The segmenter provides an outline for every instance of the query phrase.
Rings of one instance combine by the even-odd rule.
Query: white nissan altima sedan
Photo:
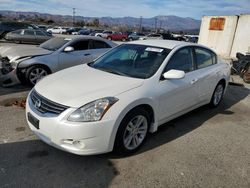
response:
[[[228,85],[230,70],[230,66],[218,58],[212,50],[200,45],[176,41],[158,40],[148,40],[144,41],[137,41],[121,45],[111,50],[91,63],[77,66],[60,71],[45,78],[38,83],[30,93],[27,100],[26,115],[29,126],[34,133],[43,141],[55,147],[74,154],[85,155],[109,152],[114,150],[126,155],[135,151],[144,143],[149,132],[155,132],[160,125],[202,105],[209,104],[213,107],[218,106]]]

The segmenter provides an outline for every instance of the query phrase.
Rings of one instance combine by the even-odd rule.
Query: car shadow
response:
[[[31,87],[27,86],[24,86],[20,84],[17,84],[17,85],[9,87],[6,87],[0,86],[0,96],[5,95],[16,93],[24,92],[27,91],[31,90]]]
[[[63,187],[67,188],[72,187],[100,187],[104,188],[108,186],[114,177],[119,173],[114,166],[114,164],[109,160],[108,155],[86,156],[79,156],[64,152],[49,146],[38,140],[32,140],[28,141],[0,144],[0,187]]]
[[[216,108],[211,108],[207,105],[201,107],[190,112],[171,121],[164,124],[159,127],[157,132],[150,134],[145,144],[136,154],[139,154],[155,148],[167,143],[184,135],[198,128],[203,125],[203,123],[207,121],[217,115],[222,114],[230,116],[234,114],[234,112],[230,110],[231,107],[239,102],[245,98],[250,94],[250,90],[244,87],[235,86],[229,85],[226,93],[220,105]]]

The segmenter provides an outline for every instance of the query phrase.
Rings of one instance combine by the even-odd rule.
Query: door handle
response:
[[[199,80],[196,78],[194,79],[189,83],[194,84]]]
[[[88,56],[92,54],[84,54],[84,56]]]

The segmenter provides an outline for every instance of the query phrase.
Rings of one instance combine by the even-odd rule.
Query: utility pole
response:
[[[75,18],[76,8],[73,8],[73,12],[72,21],[72,25],[74,28]]]
[[[155,33],[157,33],[157,17],[155,17]]]
[[[140,16],[139,31],[141,34],[142,31],[142,16]]]

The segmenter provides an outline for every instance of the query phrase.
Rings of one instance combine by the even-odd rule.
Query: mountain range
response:
[[[100,25],[119,26],[139,27],[140,23],[142,24],[142,27],[155,28],[155,26],[158,28],[162,28],[166,30],[172,30],[176,31],[187,30],[199,30],[201,22],[202,21],[187,17],[186,18],[170,15],[167,16],[162,15],[149,18],[144,18],[126,17],[122,17],[118,18],[114,17],[91,17],[75,16],[75,22],[79,22],[84,21],[85,23],[93,21],[95,19],[99,20]],[[44,13],[34,12],[22,12],[16,11],[0,10],[0,16],[10,19],[19,20],[37,20],[38,22],[42,20],[53,20],[54,24],[68,23],[72,23],[72,15],[57,15]]]

